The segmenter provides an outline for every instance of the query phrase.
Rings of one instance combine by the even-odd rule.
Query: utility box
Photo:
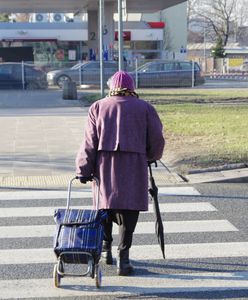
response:
[[[77,100],[77,90],[76,83],[72,81],[64,81],[63,86],[63,99],[66,100]]]

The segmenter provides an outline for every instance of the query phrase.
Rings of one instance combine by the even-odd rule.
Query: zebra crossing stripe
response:
[[[20,191],[18,192],[1,192],[0,195],[0,200],[27,200],[34,199],[32,200],[53,199],[66,199],[67,197],[67,191]],[[184,187],[159,187],[158,190],[160,195],[196,195],[200,195],[200,193],[193,187],[188,186]],[[72,195],[71,193],[72,198],[92,198],[92,191],[93,190],[84,188],[83,190],[79,191],[72,191]]]
[[[227,220],[197,220],[193,221],[169,221],[163,222],[164,228],[164,233],[178,233],[201,232],[223,232],[238,231],[238,229],[234,226]],[[1,226],[0,231],[0,238],[28,238],[49,237],[53,236],[55,232],[55,225],[35,225],[33,226]],[[138,222],[135,230],[135,234],[154,234],[154,222]],[[113,230],[113,234],[118,234],[118,227],[114,225]]]
[[[35,200],[56,199],[67,199],[67,191],[22,191],[18,192],[1,192],[0,195],[0,200]],[[72,191],[71,196],[74,198],[92,198],[92,190],[90,189],[85,189],[81,191]]]
[[[56,207],[10,207],[12,208],[6,207],[8,208],[1,208],[0,213],[0,218],[13,217],[34,217],[49,216],[53,216]],[[211,204],[207,202],[185,202],[183,203],[160,203],[160,211],[168,213],[187,212],[195,212],[212,211],[216,211],[216,208]],[[92,209],[92,206],[73,206],[72,204],[71,208],[84,209]],[[149,212],[153,212],[153,205],[149,203]]]
[[[233,242],[231,243],[208,243],[186,244],[171,244],[165,245],[166,260],[175,259],[209,258],[240,257],[248,257],[248,242]],[[47,248],[41,249],[14,249],[0,250],[0,260],[1,264],[29,264],[48,263],[52,263],[56,261],[55,254],[53,253],[53,249]],[[133,245],[130,251],[130,255],[131,259],[139,261],[142,260],[155,260],[162,259],[161,251],[158,245]],[[113,253],[116,253],[118,247],[113,247]]]
[[[185,196],[189,195],[196,196],[201,194],[193,187],[187,186],[183,187],[158,187],[158,191],[160,195],[171,195],[176,196],[185,195]]]
[[[102,278],[103,284],[101,289],[96,289],[94,280],[90,277],[78,278],[66,277],[61,280],[61,288],[54,288],[52,278],[40,279],[14,280],[4,280],[0,281],[1,299],[38,299],[51,299],[52,297],[64,299],[71,297],[85,297],[90,296],[98,297],[105,296],[120,297],[137,295],[157,295],[161,294],[182,292],[186,293],[195,292],[205,292],[242,290],[248,288],[248,272],[207,272],[197,272],[199,273],[153,275],[132,276],[130,281],[130,277],[108,276]]]

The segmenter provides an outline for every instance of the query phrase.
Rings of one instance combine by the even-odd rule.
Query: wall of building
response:
[[[88,25],[85,21],[81,23],[0,23],[0,40],[23,39],[30,39],[41,38],[54,39],[66,41],[88,41]]]
[[[141,18],[141,22],[123,22],[124,31],[130,31],[130,40],[124,42],[125,53],[130,51],[131,55],[140,55],[149,58],[182,58],[186,57],[186,52],[181,53],[182,48],[186,50],[187,36],[187,2],[177,5],[166,10],[151,14],[143,14]],[[35,19],[34,23],[4,23],[0,24],[0,40],[4,46],[10,42],[17,40],[18,41],[44,40],[49,39],[53,40],[54,46],[43,46],[52,50],[48,53],[64,47],[66,52],[70,47],[70,42],[76,42],[78,55],[77,58],[82,56],[81,54],[87,54],[88,49],[94,50],[97,54],[99,46],[98,43],[99,39],[97,34],[98,30],[98,20],[97,11],[93,11],[93,15],[86,21],[82,22],[82,18],[80,17],[81,22],[65,22],[65,18],[60,22],[53,23],[50,19],[45,22],[39,22]],[[146,22],[166,22],[165,29],[154,28],[150,28]],[[112,44],[111,39],[105,40],[105,48]],[[114,33],[114,28],[107,30],[108,34]],[[118,48],[111,46],[111,53]],[[112,25],[116,27],[110,16],[107,17],[113,23]],[[113,44],[117,44],[116,40]],[[65,46],[67,42],[68,47]]]
[[[167,9],[163,11],[151,14],[142,14],[142,20],[147,21],[164,21],[166,24],[164,35],[164,49],[176,53],[180,53],[182,47],[186,49],[187,43],[187,2],[183,3]]]

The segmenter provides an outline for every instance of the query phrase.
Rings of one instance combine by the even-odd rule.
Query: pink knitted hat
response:
[[[117,71],[112,77],[110,81],[110,90],[113,90],[119,88],[126,88],[130,90],[130,91],[134,91],[135,87],[133,78],[126,72],[124,71]]]

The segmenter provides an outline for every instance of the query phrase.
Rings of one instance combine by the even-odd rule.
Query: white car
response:
[[[70,68],[66,69],[58,70],[54,70],[47,73],[47,80],[49,85],[57,85],[62,88],[65,81],[74,81],[78,85],[82,84],[85,85],[100,85],[100,65],[99,61],[88,61],[90,62],[79,63]],[[105,83],[106,79],[113,75],[117,70],[118,66],[117,62],[113,61],[105,61],[104,63]]]
[[[244,72],[248,72],[248,61],[247,61],[243,62],[243,63],[240,68],[241,71]]]

